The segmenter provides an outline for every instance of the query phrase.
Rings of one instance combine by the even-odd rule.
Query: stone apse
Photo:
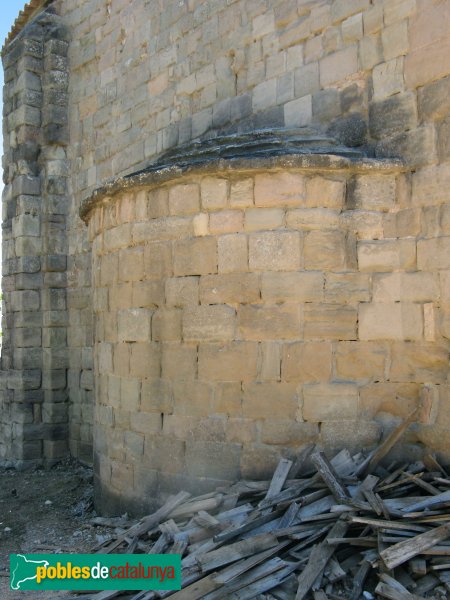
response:
[[[23,467],[55,462],[69,453],[95,466],[97,504],[106,512],[146,510],[176,489],[207,490],[237,478],[266,478],[281,456],[293,456],[313,441],[328,450],[370,448],[397,423],[423,404],[397,455],[419,456],[430,449],[446,461],[450,456],[448,378],[450,323],[450,153],[448,142],[450,115],[450,2],[391,1],[227,2],[88,1],[76,2],[30,2],[4,45],[5,91],[5,188],[3,202],[3,340],[0,414],[2,463]]]

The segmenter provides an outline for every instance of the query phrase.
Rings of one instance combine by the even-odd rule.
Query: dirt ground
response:
[[[95,527],[90,522],[95,515],[92,502],[92,470],[73,462],[68,462],[49,470],[40,470],[25,472],[0,469],[0,599],[5,600],[65,599],[74,596],[69,592],[10,591],[9,586],[9,553],[90,553],[95,546],[109,537],[111,530]]]

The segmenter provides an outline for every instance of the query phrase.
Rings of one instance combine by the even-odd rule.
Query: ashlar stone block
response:
[[[300,234],[296,232],[273,231],[251,234],[249,238],[249,265],[251,270],[262,271],[272,270],[277,271],[286,271],[300,269]]]
[[[210,341],[231,340],[234,338],[235,330],[235,310],[230,307],[221,305],[213,305],[209,306],[188,307],[183,310],[183,339],[189,341],[197,340],[199,341],[206,340]]]
[[[341,383],[318,383],[316,384],[305,384],[303,387],[303,419],[308,422],[325,422],[342,421],[348,419],[356,419],[358,412],[358,389],[355,384]]]
[[[405,303],[361,303],[359,306],[359,339],[364,340],[414,340],[421,339],[423,335],[423,313],[422,308],[419,304]]]
[[[305,192],[305,183],[303,175],[292,173],[277,173],[275,174],[264,174],[256,175],[255,180],[255,205],[263,207],[297,206],[301,204],[304,198]]]
[[[212,273],[216,273],[218,260],[217,255],[217,243],[215,238],[211,237],[200,237],[198,238],[176,241],[174,245],[174,257],[173,261],[174,271],[175,276],[196,275],[200,275]]]
[[[118,311],[117,317],[118,321],[118,335],[119,341],[130,342],[147,342],[150,338],[150,326],[152,313],[150,310],[141,308],[130,308],[130,309]]]

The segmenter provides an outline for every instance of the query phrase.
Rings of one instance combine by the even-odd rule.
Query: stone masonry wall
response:
[[[72,183],[75,201],[88,194],[102,182],[147,165],[158,154],[185,141],[220,130],[251,130],[265,126],[301,126],[313,124],[338,136],[348,145],[365,145],[378,155],[402,154],[414,167],[447,160],[442,119],[448,114],[445,91],[449,81],[431,85],[450,73],[450,60],[446,51],[450,36],[450,4],[448,0],[188,0],[83,0],[62,2],[61,11],[74,39],[70,48],[71,81],[70,96]]]
[[[447,284],[447,271],[434,262],[434,241],[416,239],[403,218],[411,203],[403,175],[374,165],[332,170],[269,169],[265,172],[198,173],[159,187],[126,192],[105,199],[89,215],[90,238],[93,246],[96,380],[97,395],[95,449],[97,500],[103,510],[115,511],[131,507],[140,512],[169,491],[206,489],[240,478],[268,478],[282,455],[291,457],[312,440],[329,449],[347,447],[358,450],[378,442],[383,425],[387,430],[417,407],[424,392],[432,395],[432,412],[408,434],[403,451],[410,455],[419,449],[408,445],[422,441],[449,457],[447,392],[448,342],[435,314]],[[422,193],[416,186],[413,199]]]
[[[427,267],[439,274],[441,295],[427,304],[427,335],[432,336],[434,322],[436,339],[450,339],[449,261],[450,231],[448,212],[450,189],[450,147],[448,141],[450,114],[450,0],[102,0],[58,0],[58,10],[71,38],[68,51],[70,78],[68,94],[70,143],[62,160],[70,159],[67,206],[55,214],[68,210],[64,253],[67,257],[66,309],[63,330],[67,323],[67,382],[70,400],[70,451],[84,460],[91,459],[93,398],[90,248],[84,225],[78,217],[80,202],[106,180],[140,169],[163,151],[198,136],[213,136],[218,132],[250,130],[266,126],[311,126],[329,132],[348,145],[364,148],[370,155],[403,157],[412,172],[404,177],[403,194],[410,199],[390,210],[390,229],[383,229],[386,238],[415,240]],[[5,222],[4,257],[14,258],[11,248],[17,243],[9,219],[17,216],[10,179],[6,188],[4,205],[11,215]],[[21,308],[13,319],[6,303],[4,370],[14,367],[9,340],[21,318]],[[4,381],[3,439],[9,439],[13,393]],[[6,272],[4,290],[36,292],[35,288],[18,289],[20,274]],[[15,132],[9,128],[5,137],[7,165],[16,170],[10,145],[15,142]],[[17,72],[6,67],[6,107]],[[15,419],[35,422],[28,405],[24,404]],[[360,224],[378,222],[371,210],[360,211]],[[430,432],[424,442],[440,448],[439,435]],[[400,294],[407,286],[407,278],[394,282]],[[39,354],[38,338],[34,339],[34,353]],[[5,50],[14,54],[15,40]],[[10,441],[1,450],[9,456]],[[31,158],[32,171],[36,173],[35,158]],[[51,230],[59,229],[53,218]],[[357,241],[365,234],[357,231]],[[20,378],[26,377],[19,365]],[[46,311],[40,303],[37,312]]]
[[[92,331],[89,307],[89,248],[83,227],[77,217],[81,199],[106,180],[139,169],[164,150],[199,136],[214,135],[216,131],[250,130],[266,126],[312,126],[330,131],[348,145],[360,145],[378,156],[402,156],[417,173],[412,177],[422,190],[426,179],[433,183],[434,192],[404,209],[399,220],[407,234],[432,240],[448,234],[444,213],[449,199],[450,149],[447,141],[450,115],[450,0],[182,0],[62,0],[61,13],[73,36],[69,54],[71,72],[70,109],[71,206],[69,222],[68,293],[70,361],[69,382],[71,393],[71,451],[88,455],[91,430],[91,357]],[[450,320],[449,297],[441,303],[439,318]]]
[[[0,462],[11,461],[22,467],[43,463],[50,464],[68,453],[68,402],[66,381],[67,359],[66,327],[67,323],[66,300],[66,215],[68,206],[67,183],[69,168],[66,151],[68,140],[67,94],[68,80],[67,60],[68,34],[60,18],[50,9],[41,14],[20,33],[3,54],[5,74],[4,103],[4,172],[5,186],[3,194],[3,342],[1,364],[0,429]]]

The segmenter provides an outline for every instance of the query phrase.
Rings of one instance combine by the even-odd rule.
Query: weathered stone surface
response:
[[[314,120],[321,122],[328,122],[340,114],[339,101],[339,92],[333,88],[326,88],[315,93],[312,98],[312,111]]]
[[[348,419],[354,419],[358,413],[358,390],[356,385],[345,383],[325,384],[319,383],[317,384],[307,384],[303,386],[303,410],[302,415],[304,420],[310,422],[344,421]]]
[[[231,233],[238,232],[243,230],[243,215],[242,211],[236,210],[231,210],[227,211],[222,211],[210,213],[209,218],[209,232],[212,234]]]
[[[198,304],[199,296],[199,277],[176,277],[167,279],[165,283],[165,295],[167,306],[180,307]]]
[[[320,83],[322,87],[327,87],[334,83],[344,80],[357,71],[357,46],[350,46],[345,49],[334,53],[327,56],[320,61]]]
[[[235,310],[227,306],[215,305],[211,306],[187,307],[183,312],[183,322],[182,326],[183,334],[183,339],[188,341],[201,340],[215,341],[222,340],[233,340],[235,332]]]
[[[448,357],[448,347],[434,344],[421,344],[412,342],[407,344],[401,343],[394,344],[392,348],[392,363],[390,373],[390,377],[392,381],[401,382],[407,382],[414,381],[422,383],[428,382],[433,383],[444,383],[447,375]]]
[[[254,182],[252,178],[245,178],[231,182],[230,189],[230,206],[234,208],[245,208],[253,205],[253,194]]]
[[[432,119],[434,120],[448,116],[450,112],[450,77],[445,77],[419,88],[418,93],[418,104],[420,116],[425,119]]]
[[[336,374],[338,378],[347,381],[369,380],[382,381],[385,379],[385,374],[386,362],[388,358],[388,349],[386,345],[368,342],[339,342],[336,351]]]
[[[218,272],[222,273],[243,272],[248,271],[248,245],[247,236],[240,234],[230,234],[228,235],[220,236],[217,241],[218,251]]]
[[[329,380],[331,375],[332,363],[332,347],[330,342],[295,342],[283,345],[281,377],[286,381],[296,381],[302,383],[321,382]]]
[[[377,100],[381,100],[393,95],[401,92],[404,90],[403,57],[394,58],[384,63],[374,66],[373,73],[374,99]]]
[[[199,379],[205,381],[250,381],[255,379],[257,374],[257,366],[258,344],[253,342],[233,342],[226,344],[201,344],[199,348],[198,367]]]
[[[171,309],[163,307],[165,308],[160,308],[152,315],[152,339],[155,341],[176,341],[181,339],[182,325],[181,326],[182,316],[182,310],[175,308]]]
[[[373,421],[364,421],[357,418],[335,422],[325,422],[321,427],[321,441],[327,447],[336,449],[344,447],[354,449],[356,452],[362,448],[369,448],[378,443],[381,437],[382,432],[382,428],[380,424]]]
[[[245,211],[245,220],[244,227],[245,231],[251,231],[270,230],[279,228],[283,226],[285,217],[285,210],[278,208],[251,208]]]
[[[214,178],[212,177],[207,177],[202,180],[201,185],[201,197],[202,207],[207,210],[215,210],[223,208],[227,205],[228,183],[225,179]]]
[[[418,272],[414,273],[403,273],[377,274],[373,276],[373,299],[377,302],[393,302],[391,301],[422,302],[431,301],[437,298],[439,294],[438,289],[438,282],[435,274],[426,272]]]
[[[261,271],[272,270],[280,271],[295,270],[300,267],[300,237],[298,233],[294,232],[273,232],[255,233],[250,235],[249,240],[249,266],[251,270]]]
[[[179,380],[194,379],[197,372],[197,348],[195,344],[190,344],[175,342],[163,343],[162,352],[162,378],[168,380]]]
[[[385,100],[371,103],[369,111],[369,129],[372,136],[376,139],[380,139],[412,129],[417,126],[417,118],[416,97],[414,93],[410,92],[397,94]]]
[[[238,311],[238,334],[240,339],[251,340],[297,339],[300,337],[301,315],[299,304],[286,304],[278,305],[242,305]]]
[[[317,439],[318,433],[318,426],[312,423],[297,422],[290,420],[285,420],[279,419],[275,420],[271,419],[264,422],[262,426],[261,437],[261,441],[265,444],[298,447],[299,444],[307,444]]]
[[[371,297],[370,288],[370,282],[369,275],[364,273],[329,273],[326,275],[325,288],[325,297],[326,301],[334,303],[365,302],[369,301]]]
[[[417,257],[418,269],[423,270],[447,269],[450,265],[449,248],[450,250],[450,237],[442,237],[425,240],[419,240],[417,246]]]
[[[194,275],[199,275],[217,272],[217,243],[215,238],[211,237],[205,237],[175,242],[174,249],[174,273],[177,276]]]
[[[434,128],[429,126],[425,126],[403,133],[395,135],[391,138],[379,142],[376,147],[376,156],[381,157],[393,157],[402,158],[410,165],[416,167],[431,163],[435,160],[436,152],[436,136]]]
[[[407,303],[362,303],[359,307],[359,337],[363,340],[414,340],[421,339],[423,334],[423,317],[421,306],[417,304]]]
[[[328,129],[327,133],[330,135],[342,144],[349,147],[358,147],[366,144],[367,130],[366,120],[359,113],[353,113],[348,116],[337,118]]]
[[[387,240],[359,242],[357,246],[358,260],[359,269],[362,271],[381,272],[388,272],[393,269],[414,270],[416,262],[416,250],[414,240],[405,239],[401,240]]]
[[[261,296],[263,301],[271,303],[288,302],[306,302],[321,301],[323,297],[323,274],[316,272],[272,272],[262,274],[261,283]]]
[[[280,206],[295,206],[300,204],[304,197],[304,178],[301,174],[287,173],[278,173],[280,174],[257,175],[255,178],[255,186],[254,190],[255,198],[255,205],[263,207]]]
[[[339,212],[336,210],[325,208],[298,208],[296,209],[291,209],[286,212],[286,224],[288,228],[301,230],[336,229],[339,225]]]
[[[307,234],[304,243],[304,265],[306,269],[317,270],[340,270],[345,269],[351,262],[351,242],[345,232],[341,231],[328,231],[312,231]]]
[[[232,304],[257,302],[260,298],[260,279],[258,275],[253,273],[228,273],[230,274],[208,275],[200,277],[200,300],[202,304]]]
[[[306,201],[305,205],[309,207],[325,207],[334,209],[338,209],[342,208],[344,198],[345,186],[345,182],[326,178],[318,176],[306,179]]]
[[[357,316],[357,312],[355,308],[351,306],[328,304],[306,304],[304,308],[304,338],[308,340],[316,339],[319,340],[349,340],[356,339]]]
[[[169,191],[168,202],[169,200],[169,214],[178,216],[198,213],[200,207],[200,192],[198,184],[182,184],[171,187]]]
[[[280,414],[291,420],[295,419],[299,405],[299,401],[296,384],[279,382],[275,383],[252,383],[243,385],[243,414],[246,418],[271,420],[274,414]]]
[[[147,342],[150,338],[150,329],[151,311],[145,309],[129,308],[131,309],[119,311],[117,316],[118,322],[118,335],[119,341],[137,342],[140,341]]]

